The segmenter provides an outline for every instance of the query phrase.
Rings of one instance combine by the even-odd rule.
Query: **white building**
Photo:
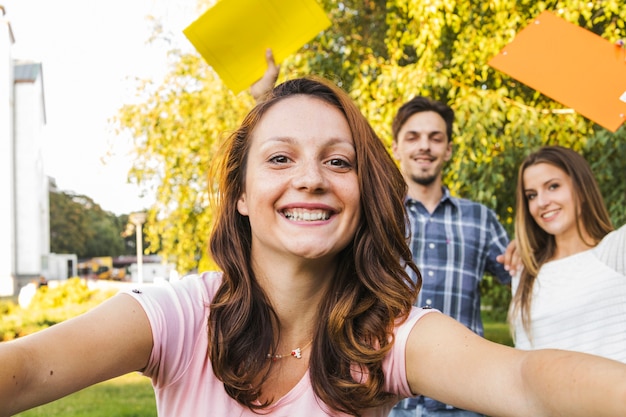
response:
[[[150,262],[148,263],[143,263],[142,266],[141,278],[139,275],[138,264],[134,263],[129,266],[130,277],[130,281],[134,283],[157,283],[167,281],[176,281],[179,277],[176,269],[176,265],[172,263],[160,263]]]
[[[11,50],[14,40],[10,24],[4,12],[4,8],[0,5],[0,296],[12,296],[17,294],[20,288],[29,282],[40,278],[48,258],[50,246],[49,207],[49,180],[44,171],[42,148],[42,132],[46,121],[42,64],[34,62],[17,62],[12,57]]]
[[[50,253],[43,257],[42,268],[41,274],[46,281],[51,280],[62,280],[78,276],[78,259],[76,254],[62,254]]]

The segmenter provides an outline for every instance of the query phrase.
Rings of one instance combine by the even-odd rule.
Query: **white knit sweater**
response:
[[[558,348],[590,353],[621,361],[626,363],[626,224],[619,229],[609,234],[594,248],[569,257],[545,263],[541,268],[534,284],[531,309],[531,335],[526,334],[519,318],[515,322],[515,347],[522,349]],[[519,282],[519,275],[513,279],[512,288],[515,294]]]

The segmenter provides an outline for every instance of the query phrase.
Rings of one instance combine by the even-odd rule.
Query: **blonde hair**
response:
[[[530,214],[528,200],[524,191],[523,175],[526,169],[537,164],[544,163],[552,165],[566,173],[571,179],[576,202],[581,209],[576,212],[576,224],[579,236],[584,241],[581,225],[594,241],[585,243],[593,247],[607,234],[614,229],[595,178],[587,161],[579,154],[571,149],[559,146],[544,146],[537,151],[528,155],[520,165],[517,177],[515,231],[518,251],[521,257],[523,266],[518,287],[513,297],[508,321],[513,325],[519,317],[525,331],[531,339],[530,324],[530,311],[533,287],[538,273],[542,265],[553,257],[556,249],[556,244],[554,236],[544,231],[535,221]]]

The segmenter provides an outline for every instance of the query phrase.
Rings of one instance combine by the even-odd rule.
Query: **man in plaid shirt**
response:
[[[422,275],[423,283],[416,306],[435,308],[454,318],[482,337],[484,333],[480,308],[480,282],[485,272],[491,273],[503,284],[510,284],[511,276],[497,258],[504,254],[509,242],[505,229],[499,222],[494,211],[481,204],[469,200],[452,197],[442,182],[442,168],[452,155],[452,127],[454,119],[454,111],[443,103],[423,97],[415,97],[400,108],[392,124],[393,140],[392,149],[408,184],[408,193],[406,205],[411,227],[411,248],[414,259]],[[481,416],[473,412],[458,409],[425,397],[405,399],[396,405],[389,417],[423,416],[452,417]]]

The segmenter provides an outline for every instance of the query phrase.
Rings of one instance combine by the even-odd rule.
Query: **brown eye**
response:
[[[344,160],[339,158],[334,158],[336,159],[331,159],[328,163],[333,166],[338,167],[350,167],[351,165],[350,163]]]
[[[269,162],[277,164],[283,164],[289,162],[289,160],[286,156],[282,155],[278,155],[269,159]]]

